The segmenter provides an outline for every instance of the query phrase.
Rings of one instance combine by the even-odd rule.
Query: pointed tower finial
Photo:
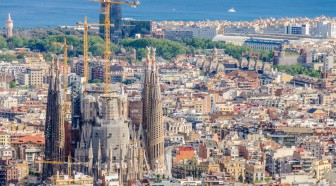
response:
[[[109,148],[109,153],[108,162],[109,160],[108,165],[108,170],[109,172],[113,172],[113,152],[112,145],[110,145]]]
[[[122,163],[123,159],[122,150],[122,146],[120,142],[119,146],[120,154],[120,160]]]
[[[6,21],[12,21],[10,13],[8,13],[8,20]]]
[[[92,150],[93,148],[93,142],[91,138],[90,143],[90,147],[88,148]],[[92,157],[93,159],[93,154],[91,155]],[[90,158],[90,153],[89,156]]]
[[[54,74],[54,66],[55,60],[53,56],[52,58],[50,68],[50,76],[52,77]]]
[[[93,152],[92,143],[92,139],[91,139],[89,151],[89,160],[88,165],[89,163],[88,169],[88,173],[91,174],[92,174],[93,162]]]
[[[155,64],[156,60],[155,55],[156,57],[156,48],[152,48],[154,47],[150,48],[152,49],[152,64]]]
[[[59,62],[59,58],[57,56],[56,67],[56,85],[58,90],[60,91],[61,89],[61,82],[60,75],[61,77],[60,70],[59,64],[60,66]]]
[[[56,69],[57,75],[59,72],[59,59],[60,58],[56,57]]]
[[[12,20],[10,14],[8,14],[8,18],[5,23],[6,31],[6,36],[7,38],[11,38],[13,35],[13,29],[14,25]]]
[[[120,152],[119,157],[120,166],[120,170],[119,174],[120,174],[119,184],[122,185],[123,185],[124,181],[123,180],[124,175],[123,172],[124,174],[123,169],[123,159],[122,152],[122,148],[121,144],[119,144],[119,148]]]
[[[81,134],[80,143],[80,148],[85,148],[84,135],[83,131]]]
[[[100,164],[101,161],[101,145],[100,140],[99,138],[98,149],[98,155],[97,159]]]
[[[146,47],[147,49],[147,59],[146,57],[147,66],[150,62],[151,48],[150,47]]]
[[[92,138],[90,142],[89,155],[88,156],[89,160],[88,165],[88,173],[91,174],[92,174],[93,162],[93,151],[92,142]]]
[[[109,150],[109,154],[111,162],[113,161],[113,150],[112,145],[110,145]]]

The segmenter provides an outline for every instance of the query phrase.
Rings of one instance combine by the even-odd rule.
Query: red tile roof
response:
[[[45,138],[41,137],[33,136],[26,136],[24,137],[23,137],[13,141],[12,144],[24,144],[30,142],[37,144],[45,144]]]

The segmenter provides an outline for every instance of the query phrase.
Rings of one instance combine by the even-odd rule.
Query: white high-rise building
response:
[[[10,14],[8,14],[8,19],[7,19],[5,24],[6,32],[6,36],[7,38],[11,38],[13,35],[13,22],[11,18]]]
[[[336,22],[326,21],[322,21],[317,23],[317,33],[318,31],[317,35],[322,37],[331,38],[336,38]]]
[[[310,26],[309,24],[295,25],[294,25],[291,24],[286,27],[286,34],[299,35],[310,35]]]

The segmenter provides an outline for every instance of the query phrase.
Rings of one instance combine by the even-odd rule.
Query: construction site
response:
[[[101,3],[105,9],[105,19],[104,24],[93,23],[89,23],[87,17],[84,18],[83,27],[83,66],[84,64],[83,76],[71,82],[71,87],[68,83],[68,78],[67,43],[64,39],[63,48],[62,63],[57,56],[52,62],[50,72],[48,96],[45,137],[46,138],[45,159],[39,162],[43,164],[42,181],[47,185],[124,185],[133,180],[141,180],[152,169],[148,163],[147,142],[143,142],[144,131],[133,125],[128,118],[128,101],[122,84],[111,84],[111,76],[110,72],[111,58],[111,38],[110,30],[114,25],[110,22],[111,5],[129,5],[135,8],[140,2],[125,2],[109,0],[92,0],[95,2]],[[96,84],[89,84],[88,47],[88,29],[92,26],[99,26],[104,28],[104,54],[102,62],[104,69],[104,82]],[[155,51],[152,57],[150,54],[153,49],[149,48],[148,53],[147,63],[155,63]]]

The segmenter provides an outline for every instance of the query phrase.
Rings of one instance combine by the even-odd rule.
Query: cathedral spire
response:
[[[113,149],[111,145],[109,147],[108,162],[108,172],[111,173],[114,171],[113,166]]]
[[[85,144],[84,137],[84,133],[81,133],[80,144],[80,148],[83,148],[84,150]],[[90,145],[91,145],[91,144],[90,143]]]
[[[152,64],[151,62],[152,67],[152,71],[156,71],[156,58],[155,60],[156,52],[156,48],[151,48],[151,53],[152,57],[151,55],[151,60]]]
[[[48,90],[49,92],[53,90],[54,88],[54,70],[55,72],[54,67],[55,59],[53,58],[50,65],[49,74],[48,81],[49,79],[49,88]]]
[[[53,59],[51,66],[50,71],[48,95],[47,107],[46,112],[45,135],[45,159],[49,161],[65,161],[65,136],[64,117],[62,103],[62,97],[60,92],[60,88],[59,75],[54,76],[54,69],[53,65],[54,61]],[[43,168],[43,180],[51,176],[57,172],[55,171],[62,171],[62,166],[58,165],[51,165],[45,164]],[[56,64],[56,70],[58,74],[58,69]]]
[[[146,47],[147,49],[147,54],[146,63],[148,67],[149,62],[150,64],[151,54],[151,48],[150,47]]]
[[[127,162],[127,179],[125,180],[132,180],[132,174],[135,172],[131,169],[133,169],[133,163],[132,159],[133,161],[132,156],[133,158],[132,153],[132,148],[131,144],[128,144],[127,147],[127,157],[126,162],[127,160],[126,164]]]
[[[101,170],[101,145],[100,140],[99,138],[98,147],[98,153],[96,163],[96,169],[95,174],[98,175],[100,170]]]
[[[50,77],[54,76],[54,70],[55,72],[54,68],[55,60],[53,57],[50,65],[50,69],[49,73]]]
[[[59,62],[59,58],[57,58],[56,63],[56,79],[55,90],[58,92],[62,91],[61,90],[61,84],[60,75]],[[61,102],[58,103],[62,104]],[[60,99],[59,101],[61,101]]]
[[[101,152],[101,143],[99,138],[98,147],[98,152],[97,161],[100,165],[101,161],[101,155],[102,157]]]
[[[157,171],[161,172],[165,167],[164,162],[164,139],[163,120],[162,122],[163,117],[162,104],[160,86],[158,78],[159,78],[158,73],[158,69],[155,58],[156,52],[155,48],[150,47],[150,50],[148,50],[150,56],[152,69],[150,70],[150,74],[149,83],[145,81],[145,84],[149,85],[144,87],[144,91],[148,94],[144,94],[145,98],[143,104],[145,109],[143,114],[145,119],[146,125],[146,131],[144,131],[146,137],[145,141],[146,141],[146,154],[148,158],[146,158],[150,165],[151,169]]]
[[[91,138],[90,144],[88,158],[89,158],[88,165],[88,172],[91,176],[92,173],[93,163],[93,149],[92,144],[92,140]]]
[[[124,184],[123,178],[124,178],[123,163],[122,148],[120,143],[119,147],[120,151],[119,162],[119,168],[120,166],[119,171],[119,185],[122,185],[120,186],[124,185],[123,182]]]

